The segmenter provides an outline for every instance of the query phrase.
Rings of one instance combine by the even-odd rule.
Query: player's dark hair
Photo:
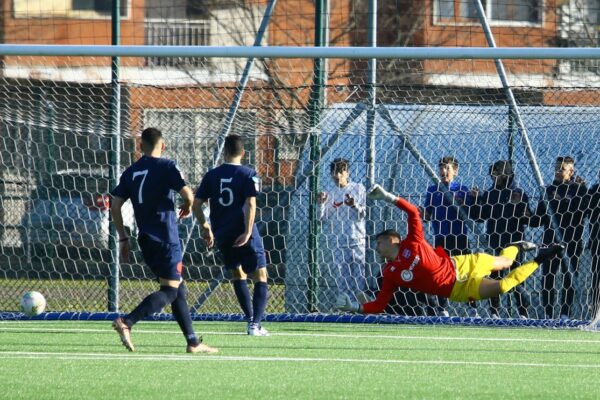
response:
[[[381,237],[390,237],[398,239],[400,242],[402,239],[402,238],[400,234],[394,230],[392,229],[387,229],[383,231],[382,231],[376,235],[375,239],[377,239]]]
[[[350,164],[348,160],[343,158],[335,158],[330,164],[330,173],[345,171],[349,171]]]
[[[224,153],[229,156],[235,157],[241,155],[244,150],[244,139],[240,135],[234,134],[230,134],[225,138],[224,149]]]
[[[451,164],[455,169],[458,168],[459,164],[458,160],[455,157],[451,156],[446,156],[441,158],[438,164],[439,167],[442,167],[440,166]]]
[[[162,137],[162,132],[156,128],[151,127],[143,130],[141,136],[142,148],[146,150],[150,150],[154,149]]]
[[[561,156],[556,158],[556,164],[574,164],[575,162],[574,158],[570,156]]]

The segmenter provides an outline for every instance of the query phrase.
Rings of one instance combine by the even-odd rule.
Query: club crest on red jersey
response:
[[[408,282],[412,281],[413,277],[414,276],[412,271],[410,270],[403,270],[401,273],[401,277],[403,281]]]

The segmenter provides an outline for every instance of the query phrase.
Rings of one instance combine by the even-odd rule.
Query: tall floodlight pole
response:
[[[317,311],[317,278],[319,273],[318,256],[318,243],[319,225],[317,215],[317,201],[319,188],[320,142],[320,134],[317,128],[320,120],[322,108],[324,104],[324,88],[326,72],[324,58],[315,58],[313,65],[314,70],[313,81],[309,103],[310,133],[310,158],[309,162],[312,167],[309,182],[309,226],[308,241],[309,259],[308,290],[307,296],[308,302],[307,307],[309,312]],[[315,47],[324,47],[326,35],[327,4],[328,0],[315,0]]]
[[[121,91],[119,79],[119,57],[113,56],[111,59],[111,92],[110,115],[110,139],[111,144],[109,152],[109,179],[111,187],[115,187],[118,182],[118,175],[120,171],[120,162],[121,142],[120,127],[121,117],[120,113],[121,99]],[[109,247],[112,255],[111,259],[110,274],[108,285],[108,312],[118,312],[119,308],[119,264],[120,262],[118,249],[117,234],[115,227],[111,223],[109,239]],[[112,38],[111,42],[114,47],[120,45],[120,0],[113,0],[112,5],[112,16],[111,20],[112,30]]]

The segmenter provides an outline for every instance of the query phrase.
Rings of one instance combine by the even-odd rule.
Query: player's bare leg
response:
[[[479,289],[480,300],[486,299],[497,296],[501,294],[500,287],[500,281],[489,278],[484,278],[481,283]]]
[[[242,280],[247,280],[248,276],[247,275],[239,265],[238,267],[232,270],[233,279]]]
[[[175,288],[178,288],[182,281],[182,279],[176,280],[171,280],[163,278],[159,278],[159,282],[160,286],[167,286]]]

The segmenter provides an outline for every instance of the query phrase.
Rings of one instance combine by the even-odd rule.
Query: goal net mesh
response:
[[[452,252],[484,252],[497,255],[508,242],[524,239],[540,244],[561,241],[567,245],[565,256],[539,268],[522,286],[497,300],[460,304],[400,289],[386,310],[387,315],[427,317],[480,317],[502,322],[508,319],[593,321],[599,309],[600,255],[598,188],[600,164],[600,66],[597,59],[506,60],[504,64],[516,103],[510,102],[492,60],[377,59],[377,80],[369,85],[369,60],[323,59],[320,75],[313,59],[257,58],[249,70],[248,83],[240,90],[246,59],[195,57],[121,57],[119,67],[120,103],[112,96],[110,57],[52,57],[4,56],[0,81],[0,311],[15,312],[23,292],[36,289],[46,296],[49,311],[107,313],[114,258],[110,248],[109,192],[115,186],[109,171],[117,158],[119,172],[139,158],[139,135],[145,127],[159,127],[166,139],[166,157],[176,160],[189,186],[195,189],[218,155],[219,137],[229,132],[246,138],[246,163],[256,169],[262,180],[256,220],[267,252],[270,297],[266,313],[274,315],[328,314],[332,320],[347,320],[332,308],[339,293],[375,295],[380,287],[383,262],[375,252],[374,235],[387,228],[406,235],[406,216],[396,208],[365,200],[364,193],[374,182],[424,208],[426,238]],[[190,217],[179,224],[190,305],[195,314],[240,314],[228,271],[223,270],[220,252],[205,247],[196,224]],[[147,44],[189,44],[177,32],[223,36],[210,45],[252,44],[266,3],[261,2],[237,15],[233,8],[208,12],[204,22],[147,18],[144,30]],[[118,266],[118,310],[128,312],[155,287],[155,278],[143,262],[136,242],[137,230],[130,205],[125,204],[125,226],[134,239],[132,261]],[[457,161],[456,176],[450,185],[456,205],[448,205],[432,187],[439,184],[441,158],[452,157]],[[505,191],[493,188],[493,164],[503,160],[512,166],[513,176]],[[351,189],[339,187],[331,174],[331,165],[338,165],[345,159]],[[251,27],[236,36],[224,31],[242,20]],[[559,170],[574,167],[570,181],[558,185]],[[116,107],[120,113],[119,133],[115,138],[111,123]],[[345,203],[344,190],[350,190],[360,212]],[[129,23],[133,24],[137,9],[126,1]],[[271,27],[266,42],[277,43],[277,31]],[[571,157],[575,163],[556,163],[557,157]],[[241,99],[235,113],[230,113],[237,96]],[[319,202],[319,192],[329,193],[324,203]],[[288,20],[286,35],[295,37]],[[541,208],[545,195],[551,207]],[[353,14],[333,14],[337,19]]]

